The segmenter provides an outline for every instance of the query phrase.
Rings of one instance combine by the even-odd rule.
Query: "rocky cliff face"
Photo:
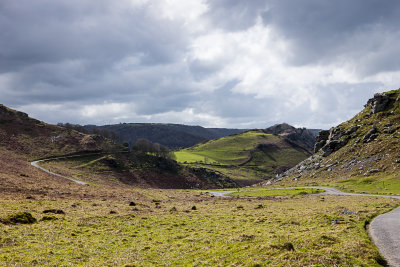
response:
[[[356,176],[358,175],[367,176],[372,173],[381,172],[392,173],[400,169],[400,89],[380,94],[375,94],[373,98],[369,99],[364,109],[352,119],[342,124],[327,131],[321,131],[316,138],[314,149],[314,155],[295,166],[295,167],[276,177],[274,181],[281,180],[285,178],[301,179],[303,177],[311,178],[322,176],[328,177],[336,175],[345,176]]]

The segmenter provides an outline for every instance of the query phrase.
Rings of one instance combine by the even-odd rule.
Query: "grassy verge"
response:
[[[299,188],[297,189],[279,189],[257,190],[253,190],[230,193],[229,192],[228,196],[250,197],[255,197],[274,196],[288,196],[303,195],[321,193],[325,191],[320,189],[304,188]]]
[[[391,175],[384,177],[378,176],[364,177],[356,179],[344,179],[330,184],[344,191],[349,192],[362,193],[377,194],[400,195],[400,180],[398,176]]]
[[[270,265],[291,266],[320,265],[357,265],[378,266],[379,254],[368,238],[364,228],[365,221],[373,215],[388,211],[399,203],[395,200],[369,197],[323,196],[299,196],[287,198],[267,198],[254,200],[229,198],[223,199],[196,197],[195,193],[183,192],[184,197],[171,191],[150,190],[141,192],[159,200],[151,200],[139,199],[132,205],[125,201],[111,200],[48,200],[1,201],[0,219],[21,212],[29,212],[39,221],[32,224],[0,224],[0,266],[24,265],[51,266],[57,265],[92,266],[125,266],[129,265],[146,266],[152,265],[215,266],[233,265],[238,266]],[[65,214],[46,214],[42,212],[53,209],[62,210]]]

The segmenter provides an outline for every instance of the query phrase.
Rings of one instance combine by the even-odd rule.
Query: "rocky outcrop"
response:
[[[372,125],[371,129],[369,131],[363,138],[363,142],[366,143],[370,142],[374,140],[378,137],[379,133],[377,127],[374,125]]]
[[[349,139],[349,135],[355,132],[358,128],[359,127],[353,127],[347,131],[343,131],[341,128],[335,127],[336,128],[332,128],[328,131],[321,131],[317,137],[316,139],[316,143],[314,147],[314,152],[316,153],[320,150],[324,151],[323,152],[322,156],[326,157],[327,156],[338,150],[343,147],[347,144]]]
[[[385,94],[382,94],[376,93],[373,98],[369,99],[365,107],[369,106],[370,107],[373,114],[380,112],[385,110],[388,105],[390,99],[389,95]]]
[[[324,130],[320,131],[316,138],[316,142],[314,148],[314,153],[317,153],[327,142],[329,138],[329,130]]]
[[[317,179],[321,177],[325,179],[345,179],[369,176],[384,173],[389,174],[398,173],[398,169],[400,165],[399,143],[400,133],[400,89],[380,94],[376,94],[367,103],[364,110],[359,113],[352,119],[326,131],[320,131],[316,138],[316,142],[314,148],[314,155],[301,162],[294,167],[278,175],[267,183],[271,183],[288,178],[295,180],[302,179]]]
[[[277,135],[284,136],[287,141],[291,144],[294,144],[306,150],[312,154],[315,143],[315,135],[310,131],[305,128],[296,128],[286,123],[281,124],[277,124],[263,130],[265,133]]]

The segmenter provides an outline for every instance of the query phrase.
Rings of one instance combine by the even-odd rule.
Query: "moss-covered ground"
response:
[[[399,201],[382,198],[326,196],[310,195],[306,196],[243,198],[211,198],[202,193],[174,190],[143,190],[139,193],[144,197],[132,201],[100,199],[83,200],[1,200],[0,219],[21,212],[29,212],[39,221],[32,224],[0,224],[0,266],[7,266],[228,266],[263,266],[267,265],[282,266],[307,266],[311,265],[328,266],[377,266],[381,259],[376,249],[367,236],[364,226],[372,216],[389,210],[398,205]],[[50,214],[43,211],[52,210],[61,210],[66,214]]]

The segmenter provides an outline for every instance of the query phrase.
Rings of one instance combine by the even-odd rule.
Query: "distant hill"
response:
[[[316,138],[305,129],[298,129],[286,124],[278,125],[262,130],[252,130],[214,140],[208,141],[175,153],[179,162],[185,163],[191,165],[195,164],[219,171],[232,178],[241,185],[251,184],[259,181],[262,179],[268,179],[290,168],[311,155],[309,143]],[[310,137],[309,141],[306,137]]]
[[[92,130],[94,128],[110,130],[121,136],[124,141],[130,143],[130,145],[134,144],[139,139],[144,138],[154,143],[158,143],[173,149],[186,148],[205,141],[215,139],[245,131],[244,129],[209,128],[205,128],[200,126],[192,126],[177,124],[146,123],[122,123],[119,124],[99,126],[91,125],[84,125],[88,130]]]
[[[322,181],[339,181],[342,186],[354,186],[361,187],[368,191],[374,192],[385,187],[388,191],[391,186],[397,186],[400,191],[400,89],[380,94],[376,94],[369,100],[364,109],[353,118],[327,131],[321,131],[316,139],[315,154],[280,176],[277,180],[290,180],[315,182]]]

